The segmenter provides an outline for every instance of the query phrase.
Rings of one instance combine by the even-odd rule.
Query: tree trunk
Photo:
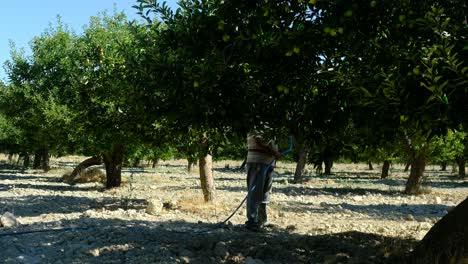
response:
[[[420,150],[422,151],[412,151],[411,157],[411,169],[410,174],[408,180],[406,184],[405,193],[413,195],[414,194],[418,194],[420,193],[421,181],[423,177],[426,163],[426,154],[424,150]]]
[[[9,153],[8,156],[8,162],[11,163],[12,163],[13,158],[13,154],[11,153]]]
[[[373,165],[371,161],[368,161],[368,170],[373,170]]]
[[[74,170],[72,172],[70,176],[71,179],[73,179],[81,173],[82,171],[91,166],[97,165],[101,165],[103,162],[103,160],[101,156],[93,156],[93,157],[86,159],[76,166]]]
[[[156,166],[159,162],[159,158],[153,158],[152,161],[152,168],[155,168]]]
[[[34,154],[33,167],[33,169],[39,169],[41,166],[41,161],[42,155],[41,150],[36,150]]]
[[[24,157],[23,164],[23,168],[29,168],[30,164],[30,157],[28,153],[24,153],[26,154],[23,154],[23,159]]]
[[[332,175],[331,170],[331,169],[333,165],[333,160],[329,159],[325,159],[324,162],[325,166],[325,170],[324,174],[327,175]]]
[[[41,153],[41,167],[44,172],[48,172],[50,169],[50,163],[49,150],[47,146],[46,146],[42,148]]]
[[[442,162],[441,165],[441,171],[446,171],[447,166],[447,162]]]
[[[457,158],[458,170],[458,174],[460,178],[464,178],[466,177],[465,162],[465,157],[461,156],[463,157],[459,157]]]
[[[384,160],[384,161],[381,174],[381,178],[384,179],[388,177],[389,174],[390,162],[391,164],[390,160]]]
[[[115,187],[119,187],[121,184],[121,172],[123,160],[123,151],[124,149],[122,144],[112,144],[110,152],[103,153],[103,158],[106,170],[106,188],[109,189]]]
[[[188,157],[187,160],[188,161],[187,168],[187,172],[191,173],[190,172],[192,171],[193,167],[196,163],[195,160],[194,160],[190,157]]]
[[[132,166],[133,167],[138,167],[140,164],[141,160],[142,159],[138,158],[134,160]]]
[[[430,263],[468,263],[468,198],[463,201],[435,224],[418,244],[409,257],[409,263],[417,264]]]
[[[207,138],[203,137],[200,141],[199,146],[199,170],[201,183],[201,187],[203,192],[205,202],[210,202],[214,201],[214,197],[215,189],[213,176],[212,169],[212,157],[209,143]]]
[[[408,161],[405,166],[404,172],[408,172],[409,169],[411,165],[411,163],[412,162]]]
[[[294,182],[298,183],[302,181],[303,179],[303,174],[307,161],[307,159],[310,149],[305,143],[303,143],[299,146],[298,153],[298,160],[295,171],[294,178]]]

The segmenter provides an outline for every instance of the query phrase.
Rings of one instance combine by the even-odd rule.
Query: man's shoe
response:
[[[258,223],[246,222],[245,227],[248,230],[255,232],[260,232],[262,230],[260,225]]]

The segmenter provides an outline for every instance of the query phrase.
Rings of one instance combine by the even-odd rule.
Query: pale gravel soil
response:
[[[61,175],[83,157],[53,160],[54,169],[47,173],[31,170],[23,172],[12,167],[0,167],[0,212],[11,211],[21,224],[11,229],[0,228],[0,263],[245,263],[247,258],[249,263],[393,263],[401,261],[398,257],[408,252],[414,244],[424,236],[433,224],[468,195],[468,182],[455,179],[450,173],[437,171],[437,167],[429,166],[425,183],[425,195],[407,196],[402,194],[407,175],[400,166],[394,166],[389,179],[379,180],[379,166],[369,172],[364,164],[339,164],[334,166],[335,175],[325,177],[309,172],[304,184],[289,184],[295,164],[279,163],[269,210],[270,221],[274,226],[261,233],[248,232],[241,226],[245,220],[245,206],[231,219],[232,225],[226,228],[212,229],[215,224],[225,219],[246,195],[245,172],[235,170],[241,163],[234,161],[215,162],[216,202],[210,205],[203,204],[197,171],[187,174],[184,161],[162,162],[157,168],[133,169],[125,168],[123,176],[125,181],[122,187],[105,191],[100,183],[91,183],[71,185],[59,181]],[[171,205],[156,215],[146,214],[147,200],[160,200]],[[64,228],[77,227],[81,229],[16,235],[4,235],[11,232]]]

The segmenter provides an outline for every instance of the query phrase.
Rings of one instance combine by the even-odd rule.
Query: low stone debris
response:
[[[19,223],[15,216],[11,213],[9,212],[5,212],[0,218],[0,226],[6,228],[11,228],[19,225]]]

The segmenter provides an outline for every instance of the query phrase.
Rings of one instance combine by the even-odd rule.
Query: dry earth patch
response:
[[[236,169],[241,163],[236,161],[215,162],[216,202],[212,204],[203,204],[197,171],[186,173],[185,161],[162,162],[156,169],[124,168],[124,186],[106,191],[101,183],[89,182],[70,185],[61,181],[60,177],[79,162],[79,158],[54,160],[53,170],[46,174],[32,170],[23,171],[5,164],[0,169],[0,207],[2,214],[7,211],[15,216],[20,225],[0,229],[0,242],[4,246],[0,262],[11,263],[391,263],[397,261],[421,239],[433,224],[468,195],[468,182],[456,179],[448,173],[439,172],[435,167],[429,167],[425,184],[427,192],[419,196],[406,196],[401,193],[407,176],[400,166],[393,166],[390,179],[379,179],[379,170],[368,171],[365,164],[339,164],[334,167],[335,175],[329,176],[308,175],[304,184],[290,184],[295,164],[279,163],[274,181],[273,200],[268,210],[272,226],[262,233],[247,232],[242,226],[245,219],[245,208],[241,209],[224,228],[215,228],[217,223],[225,219],[246,196],[245,173]],[[42,231],[51,230],[44,232],[11,235],[15,232]],[[152,203],[156,211],[147,210]]]

